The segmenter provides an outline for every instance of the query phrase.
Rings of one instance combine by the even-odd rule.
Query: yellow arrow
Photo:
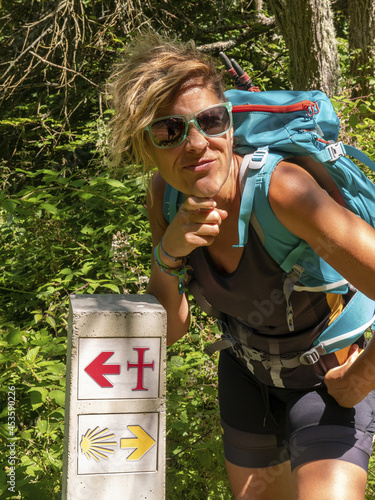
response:
[[[136,437],[134,438],[120,438],[120,448],[137,448],[127,457],[127,461],[140,460],[145,453],[155,444],[155,440],[141,427],[137,425],[129,425],[128,428]]]

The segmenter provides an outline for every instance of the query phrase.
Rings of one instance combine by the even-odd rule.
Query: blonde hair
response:
[[[214,92],[221,101],[225,101],[221,74],[218,73],[212,60],[204,54],[196,50],[193,42],[179,44],[156,33],[146,33],[137,38],[127,47],[123,62],[117,64],[113,73],[109,80],[109,90],[112,96],[115,113],[112,123],[112,160],[115,165],[119,165],[124,158],[128,163],[142,164],[146,169],[153,164],[147,152],[144,127],[151,123],[160,108],[171,104],[184,85],[197,80]]]

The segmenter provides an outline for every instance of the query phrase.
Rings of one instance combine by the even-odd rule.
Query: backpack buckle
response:
[[[316,363],[320,358],[320,356],[325,354],[327,352],[322,344],[318,344],[317,346],[302,354],[299,359],[300,359],[301,364],[306,365],[311,365]]]
[[[262,168],[266,162],[268,155],[269,152],[267,147],[263,148],[259,148],[253,153],[248,165],[250,169],[258,170]]]
[[[335,161],[341,157],[346,155],[346,153],[345,148],[342,142],[338,142],[333,144],[328,145],[325,149],[329,152],[331,158],[327,161]]]

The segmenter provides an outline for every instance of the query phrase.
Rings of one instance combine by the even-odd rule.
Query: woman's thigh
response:
[[[246,372],[237,360],[223,352],[220,356],[219,369],[219,398],[225,458],[232,464],[245,468],[260,468],[277,465],[289,460],[285,439],[285,403],[269,396]]]
[[[371,453],[374,428],[375,400],[375,394],[371,393],[360,403],[353,408],[343,408],[325,391],[318,390],[309,392],[293,398],[288,402],[286,410],[287,416],[286,432],[289,455],[293,470],[306,463],[328,460],[350,463],[361,468],[367,472],[368,464]]]

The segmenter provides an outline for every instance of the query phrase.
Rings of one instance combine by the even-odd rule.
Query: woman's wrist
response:
[[[177,267],[176,265],[176,261],[173,261],[174,266],[173,267],[166,264],[161,258],[161,241],[154,249],[154,253],[155,261],[159,269],[166,274],[174,277],[178,278],[178,289],[180,294],[184,294],[187,290],[187,286],[189,279],[189,266],[186,265],[187,258],[185,257],[179,259],[180,263]]]
[[[185,258],[180,256],[176,257],[171,255],[164,249],[163,244],[163,239],[162,237],[158,245],[159,249],[158,256],[161,263],[165,264],[168,268],[172,269],[176,268],[177,269],[182,266],[183,266]]]

